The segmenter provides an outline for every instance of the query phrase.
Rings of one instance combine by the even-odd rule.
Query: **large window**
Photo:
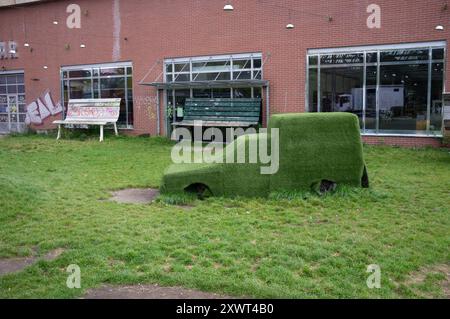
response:
[[[251,98],[262,98],[263,86],[263,65],[261,53],[245,53],[241,54],[222,55],[164,59],[164,82],[168,85],[165,93],[168,131],[170,131],[172,122],[178,122],[183,120],[185,102],[187,98],[228,99]]]
[[[445,43],[435,42],[425,44],[352,48],[345,48],[341,53],[339,49],[310,50],[308,56],[308,111],[313,112],[349,112],[357,115],[360,120],[360,127],[364,133],[409,134],[416,134],[439,135],[442,123],[442,100],[444,69]]]
[[[61,69],[64,104],[67,106],[69,99],[111,98],[121,98],[121,105],[120,114],[118,122],[119,126],[128,128],[132,128],[133,122],[133,101],[132,78],[132,67],[131,63],[121,63],[119,64],[112,64],[81,66],[65,67]]]
[[[165,82],[190,82],[213,81],[222,81],[262,79],[262,55],[259,53],[253,53],[251,54],[241,54],[221,56],[198,57],[186,58],[166,59],[164,63],[165,65]]]

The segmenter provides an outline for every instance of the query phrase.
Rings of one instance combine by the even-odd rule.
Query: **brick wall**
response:
[[[442,145],[441,138],[425,137],[416,137],[394,136],[363,136],[362,138],[364,143],[372,145],[383,145],[398,146],[415,148],[426,147],[450,147],[450,145]]]
[[[291,112],[303,112],[305,108],[306,53],[309,48],[318,48],[444,40],[450,39],[450,10],[441,11],[445,1],[361,0],[289,0],[281,2],[274,0],[233,0],[234,12],[223,12],[224,0],[114,0],[76,0],[82,9],[82,28],[73,30],[65,27],[66,7],[74,1],[61,0],[15,8],[0,8],[0,39],[19,41],[19,58],[14,60],[1,60],[0,67],[6,70],[25,69],[27,102],[32,101],[48,88],[58,100],[60,96],[59,70],[61,66],[122,61],[132,61],[134,69],[133,87],[135,103],[134,112],[134,134],[156,134],[156,107],[144,99],[155,95],[155,89],[137,84],[158,60],[170,57],[191,56],[251,52],[262,52],[267,61],[264,67],[264,78],[270,81],[270,113]],[[382,29],[368,29],[366,25],[366,7],[372,3],[378,3],[382,9]],[[114,7],[117,3],[120,7],[120,37],[113,39],[114,21]],[[162,70],[162,65],[158,65],[146,80],[153,81]],[[114,58],[113,49],[115,39],[120,45],[120,56]],[[33,51],[22,47],[25,40],[31,43]],[[446,27],[444,31],[439,32],[434,29],[439,23]],[[293,23],[295,28],[290,30],[285,29],[286,23]],[[78,48],[81,42],[87,44],[85,49]],[[54,19],[61,22],[57,25],[51,24]],[[161,131],[164,131],[164,123],[161,119]],[[65,48],[65,44],[70,44],[70,51]],[[45,71],[42,65],[49,65]],[[450,80],[447,75],[447,87]],[[330,23],[328,16],[333,18]]]

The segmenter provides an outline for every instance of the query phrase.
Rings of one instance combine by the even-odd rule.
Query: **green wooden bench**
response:
[[[180,122],[173,123],[174,126],[194,126],[217,127],[248,127],[258,125],[260,121],[261,109],[261,99],[258,98],[218,99],[192,98],[194,99],[186,99],[186,101],[183,113],[183,120]]]

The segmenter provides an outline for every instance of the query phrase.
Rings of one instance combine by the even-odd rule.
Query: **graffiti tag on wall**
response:
[[[63,112],[63,108],[60,102],[54,103],[49,91],[47,91],[44,95],[38,98],[27,106],[27,113],[25,121],[27,125],[33,124],[37,125],[41,125],[46,118],[57,115]]]

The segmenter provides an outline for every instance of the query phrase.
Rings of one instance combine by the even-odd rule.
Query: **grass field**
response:
[[[272,193],[269,199],[209,198],[203,201],[186,199],[192,208],[173,205],[181,199],[165,198],[153,204],[119,204],[107,200],[111,191],[131,187],[158,187],[163,171],[170,163],[171,142],[160,138],[146,138],[108,137],[102,145],[93,138],[56,141],[51,137],[30,136],[0,138],[0,259],[34,254],[43,255],[54,248],[65,248],[64,253],[57,260],[37,262],[18,273],[0,276],[0,298],[72,298],[82,296],[87,289],[106,284],[157,283],[161,285],[186,287],[236,296],[260,297],[313,298],[370,298],[447,297],[448,280],[442,272],[432,271],[433,267],[448,267],[450,260],[450,155],[448,150],[424,149],[420,150],[366,146],[364,150],[371,183],[371,189],[338,189],[336,193],[322,197],[307,193]],[[74,263],[81,267],[82,289],[67,289],[66,284],[66,267]],[[381,289],[369,289],[366,284],[368,264],[378,264],[381,268]]]

